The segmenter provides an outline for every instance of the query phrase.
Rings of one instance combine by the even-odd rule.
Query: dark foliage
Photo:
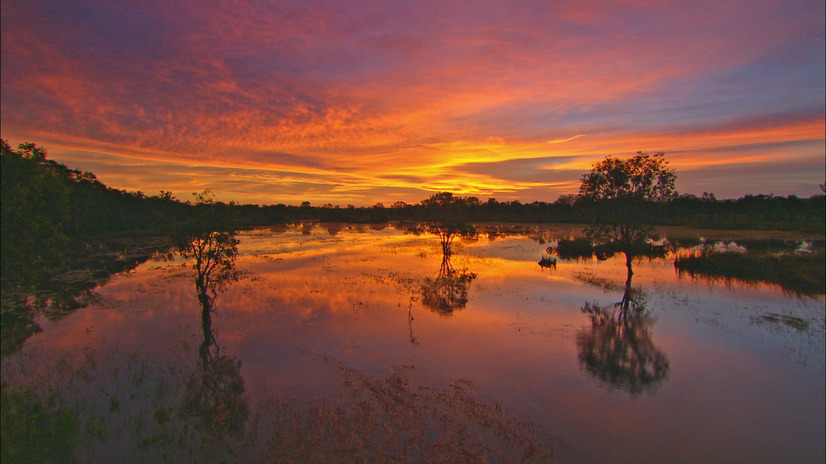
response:
[[[114,235],[170,235],[190,214],[192,206],[175,200],[166,192],[149,197],[140,192],[132,193],[107,187],[91,173],[74,170],[46,158],[46,150],[33,144],[22,144],[14,150],[4,141],[0,141],[0,155],[2,182],[0,201],[2,205],[2,274],[0,278],[4,295],[15,288],[39,287],[56,275],[78,267],[77,261],[93,254],[103,240]]]
[[[52,399],[43,402],[32,393],[12,391],[4,388],[2,392],[2,423],[0,427],[2,434],[2,463],[71,463],[76,461],[72,453],[78,436],[78,420],[76,414]]]

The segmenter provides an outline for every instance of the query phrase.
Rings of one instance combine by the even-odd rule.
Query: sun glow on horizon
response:
[[[580,175],[605,156],[662,151],[678,173],[678,191],[697,194],[719,184],[718,197],[738,197],[758,186],[780,194],[813,195],[826,176],[823,58],[824,6],[815,2],[793,9],[778,0],[757,6],[739,1],[701,9],[686,1],[656,7],[612,1],[586,7],[569,1],[519,8],[481,1],[470,16],[460,5],[441,13],[420,6],[367,4],[344,8],[335,2],[322,2],[312,9],[299,3],[279,9],[238,3],[234,8],[191,11],[183,16],[168,8],[112,5],[94,11],[72,0],[61,5],[65,21],[28,2],[9,0],[3,7],[2,137],[11,143],[34,142],[49,150],[50,158],[74,168],[91,171],[111,187],[148,192],[171,189],[180,199],[207,185],[222,199],[245,203],[322,203],[368,205],[399,200],[414,203],[437,191],[519,201],[549,201],[577,191]],[[666,28],[662,18],[679,18]],[[622,30],[646,31],[632,36]]]

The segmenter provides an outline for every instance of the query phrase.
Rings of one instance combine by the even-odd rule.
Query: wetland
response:
[[[822,462],[824,455],[824,298],[822,288],[800,290],[760,275],[736,276],[674,267],[680,256],[751,256],[787,260],[822,258],[824,242],[803,237],[699,236],[671,231],[662,251],[635,259],[630,283],[623,254],[565,253],[583,234],[577,225],[484,225],[471,237],[455,239],[446,254],[438,233],[407,225],[360,225],[307,222],[239,231],[235,252],[220,285],[204,284],[202,268],[186,253],[161,252],[99,282],[58,317],[43,311],[30,321],[37,327],[3,357],[3,441],[14,440],[17,446],[4,446],[4,462],[25,457],[80,462],[333,462]]]

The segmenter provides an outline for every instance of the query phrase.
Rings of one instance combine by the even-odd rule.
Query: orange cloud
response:
[[[576,5],[557,2],[539,7],[478,4],[472,13],[449,3],[433,10],[392,4],[348,6],[321,3],[313,7],[252,5],[242,2],[207,10],[183,3],[176,6],[116,5],[97,10],[70,2],[61,5],[61,21],[32,5],[13,3],[3,9],[3,68],[2,105],[3,138],[45,144],[57,160],[102,167],[100,155],[110,156],[101,178],[120,188],[161,189],[163,181],[184,189],[207,183],[230,199],[269,203],[309,200],[363,204],[400,199],[416,201],[436,189],[479,195],[503,194],[528,201],[575,191],[580,172],[605,155],[664,150],[675,167],[689,169],[785,157],[792,163],[824,153],[788,148],[805,140],[823,140],[822,48],[812,41],[822,35],[822,16],[772,5],[723,4],[706,7],[625,2]],[[513,172],[481,173],[462,169],[469,164],[510,162],[527,159],[545,159],[540,171],[571,172],[567,180],[555,175],[547,182]],[[818,173],[802,169],[797,183],[815,187]],[[140,176],[116,168],[130,164],[133,157],[145,165]],[[97,153],[94,161],[85,162],[83,153]],[[185,171],[188,179],[172,176]]]

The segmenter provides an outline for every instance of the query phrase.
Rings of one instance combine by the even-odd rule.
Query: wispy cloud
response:
[[[77,163],[93,151],[117,164],[132,158],[147,163],[142,175],[108,166],[114,186],[156,185],[168,163],[192,166],[187,175],[197,177],[199,166],[214,189],[239,201],[274,202],[336,197],[360,204],[395,200],[380,195],[408,195],[402,199],[413,202],[440,188],[486,195],[501,192],[528,200],[575,191],[580,172],[605,155],[665,150],[675,167],[687,169],[737,162],[768,162],[785,158],[798,177],[785,176],[766,186],[781,192],[812,194],[824,175],[823,164],[794,164],[825,154],[802,142],[824,140],[823,2],[647,2],[476,2],[471,9],[461,2],[303,2],[219,1],[205,9],[200,2],[151,3],[62,1],[47,4],[9,0],[2,7],[2,135],[14,141],[31,140],[52,148],[52,154]],[[542,160],[548,163],[534,175],[521,172],[522,160]],[[700,185],[689,176],[678,188],[696,193]],[[211,176],[212,169],[234,169],[233,177]]]

